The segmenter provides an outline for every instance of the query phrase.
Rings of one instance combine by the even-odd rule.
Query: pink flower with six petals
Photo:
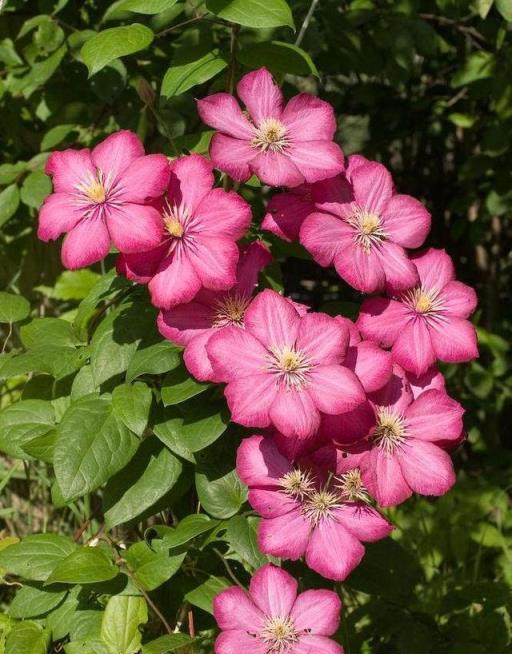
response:
[[[198,101],[198,110],[203,122],[217,130],[210,145],[210,156],[216,167],[226,172],[235,180],[245,182],[255,173],[267,185],[293,187],[305,182],[312,182],[336,175],[343,170],[343,155],[341,149],[332,140],[336,130],[336,122],[333,108],[326,102],[303,92],[293,98],[285,105],[281,91],[265,68],[244,75],[237,87],[238,95],[245,105],[247,111],[243,113],[233,96],[226,93],[217,93]]]

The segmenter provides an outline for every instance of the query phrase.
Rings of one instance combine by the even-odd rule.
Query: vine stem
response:
[[[236,69],[236,51],[240,26],[234,24],[231,28],[230,51],[230,59],[227,77],[227,81],[226,85],[227,91],[230,95],[233,95]],[[233,184],[233,180],[225,173],[223,180],[223,187],[226,191],[230,190]]]
[[[300,46],[301,43],[309,26],[315,10],[320,0],[312,0],[310,7],[302,25],[302,26],[295,42],[295,46]]]

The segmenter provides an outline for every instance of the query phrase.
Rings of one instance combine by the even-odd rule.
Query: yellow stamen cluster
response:
[[[259,127],[255,128],[254,136],[251,142],[252,146],[259,149],[264,152],[269,151],[282,153],[289,144],[289,138],[287,134],[287,130],[285,125],[279,121],[273,118],[269,118],[264,120],[260,123]]]
[[[213,324],[214,327],[221,327],[229,325],[242,326],[245,312],[250,302],[251,298],[239,293],[232,293],[217,301],[215,308],[215,316]]]
[[[259,635],[268,647],[267,654],[284,654],[292,648],[292,646],[298,642],[299,635],[295,627],[293,620],[289,616],[279,617],[268,617],[262,630]]]
[[[366,254],[370,253],[373,246],[386,239],[387,236],[382,226],[382,221],[378,215],[365,209],[360,207],[356,207],[352,215],[346,221],[355,228],[355,241],[363,250]]]
[[[388,455],[392,454],[397,448],[402,446],[407,437],[407,429],[402,415],[393,412],[386,408],[382,408],[378,411],[377,420],[377,424],[373,434],[373,438],[376,444]]]
[[[426,289],[420,286],[403,293],[402,300],[418,313],[425,316],[439,316],[443,309],[443,303],[438,290],[436,289]]]
[[[314,490],[314,484],[310,474],[297,468],[289,472],[281,478],[280,483],[286,493],[292,497],[302,499]]]
[[[337,493],[323,488],[322,490],[313,492],[308,498],[304,505],[303,510],[305,515],[313,524],[317,525],[325,518],[331,516],[334,509],[341,508],[342,504],[341,499]]]
[[[363,483],[360,470],[357,467],[339,476],[337,486],[344,500],[352,502],[357,501],[369,502],[369,497]]]
[[[271,349],[271,354],[269,358],[269,370],[273,372],[277,373],[279,379],[287,388],[292,389],[299,390],[305,386],[307,382],[307,375],[312,366],[305,355],[301,352],[294,349],[293,347],[286,346],[281,348],[275,347]]]

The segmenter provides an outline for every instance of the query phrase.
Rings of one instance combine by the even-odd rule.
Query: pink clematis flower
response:
[[[446,251],[432,248],[411,257],[419,273],[419,284],[392,299],[380,298],[370,298],[363,303],[357,324],[364,338],[378,342],[387,347],[392,347],[393,358],[401,367],[417,376],[424,374],[438,360],[453,363],[470,361],[478,356],[476,333],[474,326],[467,320],[476,308],[477,300],[475,292],[472,288],[456,280],[453,263]]]
[[[333,108],[326,102],[303,92],[291,99],[285,106],[281,91],[265,68],[244,75],[237,87],[238,95],[245,105],[247,111],[243,113],[233,96],[226,93],[217,93],[198,101],[198,110],[203,122],[217,130],[211,142],[210,155],[216,167],[228,173],[233,179],[243,182],[248,180],[253,173],[267,185],[293,187],[306,182],[313,182],[336,175],[343,170],[343,155],[341,150],[332,140],[336,130],[336,122]]]
[[[365,442],[360,442],[345,447],[346,464],[360,468],[363,482],[369,493],[382,506],[395,506],[409,498],[414,493],[438,496],[447,492],[455,482],[455,474],[450,456],[442,449],[450,443],[455,444],[459,442],[463,429],[462,418],[465,409],[443,391],[433,389],[425,391],[415,398],[404,371],[395,365],[394,374],[386,386],[369,397],[374,411],[374,426]]]
[[[280,568],[267,564],[257,570],[251,580],[248,593],[238,587],[228,588],[216,596],[213,603],[214,617],[222,630],[215,643],[215,654],[313,654],[343,654],[343,648],[330,638],[337,631],[340,621],[341,601],[336,593],[326,590],[308,590],[298,595],[298,583],[292,576]]]
[[[300,241],[321,266],[334,265],[340,277],[357,290],[367,293],[385,290],[402,291],[417,283],[418,277],[414,264],[409,260],[404,248],[415,248],[422,245],[430,229],[430,215],[420,202],[408,195],[395,194],[390,173],[382,164],[369,161],[360,156],[351,156],[345,177],[338,180],[337,194],[317,203],[317,209],[305,219],[300,230]]]
[[[159,245],[151,251],[120,256],[117,267],[118,272],[139,283],[148,283],[153,304],[165,310],[182,303],[190,302],[203,287],[212,290],[227,290],[235,284],[239,250],[235,242],[243,236],[251,221],[251,211],[249,205],[236,193],[213,187],[214,179],[211,163],[202,156],[193,154],[179,158],[171,164],[171,177],[166,197],[160,204],[159,220],[161,228]]]
[[[184,361],[189,371],[200,381],[215,380],[213,370],[206,352],[206,346],[213,334],[228,326],[242,327],[246,310],[250,304],[258,279],[258,272],[272,261],[272,257],[267,247],[262,242],[253,242],[241,252],[237,270],[237,282],[229,291],[212,291],[202,288],[191,303],[179,305],[168,311],[160,311],[157,322],[159,331],[167,339],[184,347]]]
[[[53,178],[54,193],[47,197],[39,213],[38,237],[44,241],[54,240],[66,232],[61,254],[63,265],[70,269],[82,268],[107,257],[111,242],[122,252],[136,252],[150,249],[159,243],[161,236],[161,222],[158,211],[148,203],[162,194],[169,181],[169,161],[161,154],[145,155],[143,145],[135,134],[129,131],[122,130],[109,136],[91,151],[87,149],[58,151],[51,154],[46,164],[45,172]]]
[[[258,533],[259,548],[265,553],[287,559],[296,560],[303,556],[307,565],[326,578],[341,581],[359,564],[366,550],[360,541],[372,542],[388,536],[393,526],[374,509],[365,502],[366,496],[357,470],[332,479],[327,473],[336,462],[336,453],[332,447],[326,452],[319,451],[319,457],[311,456],[305,461],[294,465],[279,452],[273,439],[260,436],[253,436],[241,442],[237,456],[237,474],[249,487],[249,503],[262,517]]]
[[[315,211],[316,206],[313,197],[313,189],[316,185],[303,184],[288,191],[275,194],[268,202],[266,213],[262,222],[262,229],[270,232],[282,239],[289,242],[296,241],[299,239],[300,227],[309,214]]]
[[[311,313],[301,316],[292,303],[274,291],[267,289],[257,295],[245,313],[244,330],[229,326],[212,336],[206,347],[216,379],[226,382],[225,393],[233,420],[245,426],[266,428],[273,425],[286,436],[304,438],[312,436],[320,424],[320,413],[340,413],[350,410],[365,400],[364,391],[355,374],[342,365],[348,342],[348,330],[333,318],[321,313]]]

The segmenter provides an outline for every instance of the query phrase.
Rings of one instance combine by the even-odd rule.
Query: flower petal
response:
[[[299,314],[291,303],[273,290],[267,289],[257,294],[245,314],[245,329],[269,349],[274,348],[291,347],[295,344],[301,323]]]
[[[203,199],[211,190],[215,182],[213,171],[212,163],[202,156],[197,154],[191,154],[180,158],[172,162],[170,166],[170,179],[168,191],[168,196],[171,203],[177,206],[182,206],[186,207],[189,213],[193,215]]]
[[[283,492],[274,488],[253,488],[249,490],[248,500],[252,508],[261,516],[266,519],[280,516],[291,513],[292,511],[301,512],[301,508],[299,502]]]
[[[399,366],[395,364],[390,378],[386,385],[385,385],[375,392],[371,394],[370,398],[373,404],[382,407],[386,407],[397,414],[403,414],[413,401],[413,395],[408,382],[405,372]]]
[[[295,509],[290,512],[270,518],[266,518],[261,521],[258,531],[258,545],[262,552],[285,559],[292,560],[296,560],[303,556],[307,546],[311,527],[309,521],[305,518],[300,509]],[[290,538],[290,534],[293,534],[293,538]]]
[[[110,247],[110,238],[106,227],[101,217],[97,215],[81,221],[68,233],[64,240],[61,252],[62,263],[67,268],[71,270],[88,266],[101,260],[108,255]]]
[[[287,192],[280,193],[273,196],[270,200],[267,206],[267,211],[262,223],[262,228],[287,241],[293,241],[298,240],[301,227],[307,216],[315,210],[315,206],[310,197],[309,186],[302,185]]]
[[[214,318],[214,312],[210,306],[201,303],[196,300],[189,303],[179,305],[171,310],[161,311],[157,320],[157,325],[160,332],[167,339],[180,345],[187,345],[195,337],[203,334],[211,329]]]
[[[289,100],[281,116],[281,120],[285,124],[290,135],[295,140],[305,141],[324,140],[331,141],[336,131],[336,119],[333,107],[327,102],[307,93],[300,93]]]
[[[237,473],[241,480],[248,486],[279,486],[281,478],[291,470],[291,466],[288,460],[280,454],[273,440],[273,438],[256,435],[243,439],[237,451],[237,461],[236,465]]]
[[[202,283],[206,288],[214,290],[226,290],[233,286],[236,281],[236,271],[239,255],[239,250],[235,242],[227,238],[202,234],[194,237],[193,247],[188,250],[188,257]]]
[[[89,180],[94,179],[96,175],[96,171],[91,158],[91,153],[89,149],[84,149],[78,150],[68,149],[66,150],[53,152],[49,157],[45,166],[45,172],[52,177],[53,186],[55,193],[68,193],[74,195],[78,195],[77,186]]]
[[[324,140],[313,140],[309,141],[295,141],[290,144],[286,150],[286,152],[291,160],[303,176],[304,180],[309,183],[317,182],[337,175],[343,171],[344,167],[344,160],[343,153],[339,145],[333,142]]]
[[[321,520],[312,532],[306,552],[306,562],[308,566],[326,578],[342,582],[360,562],[366,550],[359,540],[334,519],[327,519]]]
[[[343,364],[355,372],[363,387],[366,392],[373,392],[379,389],[389,381],[392,373],[392,358],[391,353],[384,350],[374,343],[370,341],[363,341],[353,346],[349,347]]]
[[[266,616],[279,617],[289,616],[296,598],[298,585],[296,580],[289,574],[283,570],[271,564],[266,564],[257,570],[254,574],[251,580],[249,590],[251,596],[257,606]]]
[[[213,136],[209,149],[210,157],[215,167],[223,171],[235,180],[241,182],[245,182],[250,178],[252,173],[249,164],[258,156],[258,150],[252,147],[249,141],[231,137],[218,133]]]
[[[383,242],[377,251],[379,260],[384,271],[386,282],[386,291],[390,294],[394,294],[399,291],[403,291],[416,285],[419,279],[415,265],[408,257],[404,249],[400,246],[390,242]]]
[[[331,639],[323,636],[315,635],[301,635],[298,642],[294,646],[290,654],[344,654],[343,647]],[[218,653],[221,654],[228,654],[226,653]]]
[[[425,391],[433,389],[441,391],[445,391],[445,381],[441,372],[434,366],[433,366],[420,376],[416,376],[411,373],[406,373],[407,380],[409,383],[415,399]]]
[[[168,246],[164,243],[163,245],[145,252],[129,254],[120,254],[116,261],[116,267],[117,273],[123,275],[132,281],[135,281],[141,284],[147,284],[157,272],[161,262],[167,256]]]
[[[225,630],[235,630],[258,631],[263,627],[264,620],[264,616],[260,609],[256,606],[247,593],[240,588],[236,587],[230,587],[215,596],[213,603],[213,613],[220,629]]]
[[[318,428],[320,424],[320,415],[309,393],[305,390],[298,390],[277,387],[278,389],[269,411],[269,415],[272,422],[279,431],[285,435],[291,437],[296,436],[304,439],[312,436]]]
[[[187,345],[183,354],[183,358],[185,365],[190,373],[199,381],[217,381],[211,363],[207,354],[206,348],[211,337],[218,330],[214,329],[209,329],[193,337]]]
[[[300,594],[297,598],[292,610],[291,616],[298,631],[307,631],[317,635],[330,636],[336,632],[340,624],[341,601],[338,595],[332,591],[320,589],[322,590],[308,590]]]
[[[257,155],[250,163],[250,167],[254,174],[265,184],[275,187],[281,186],[290,187],[298,186],[304,182],[304,176],[287,153],[276,152],[269,150],[264,151],[257,151]]]
[[[169,160],[164,155],[158,154],[153,154],[140,157],[134,160],[120,175],[119,180],[116,186],[116,190],[123,201],[141,204],[150,199],[157,198],[163,194],[169,184],[170,174],[170,167]]]
[[[55,240],[62,234],[70,231],[80,221],[84,214],[83,209],[78,206],[74,197],[67,193],[54,193],[46,197],[46,198],[39,212],[38,232],[37,233],[39,239],[44,241]]]
[[[241,109],[238,103],[233,96],[227,93],[217,93],[198,100],[197,105],[198,112],[203,122],[213,128],[238,139],[245,139],[250,140],[253,135],[253,128]]]
[[[373,447],[368,457],[364,459],[361,465],[361,472],[363,481],[370,495],[383,507],[394,506],[398,505],[406,500],[412,495],[412,491],[403,474],[401,465],[396,455],[389,455],[384,452],[378,447]]]
[[[455,279],[455,271],[452,259],[444,250],[438,249],[430,248],[421,252],[411,255],[411,259],[417,268],[421,284],[426,290],[433,289],[441,290],[449,282]]]
[[[364,301],[361,307],[360,314],[355,324],[365,338],[381,344],[386,347],[391,347],[399,335],[414,315],[405,305],[400,302],[385,298],[371,298]]]
[[[321,365],[315,367],[310,371],[307,389],[317,408],[322,412],[328,414],[338,414],[351,411],[366,400],[364,389],[354,373],[350,370],[340,365]]]
[[[323,266],[328,266],[332,264],[335,257],[343,246],[344,247],[351,244],[353,232],[351,228],[340,219],[330,214],[317,212],[313,212],[304,221],[300,230],[300,242],[312,255],[316,262]]]
[[[424,392],[408,407],[405,413],[405,418],[409,434],[414,438],[433,442],[438,441],[451,440],[455,441],[459,438],[463,428],[462,418],[464,413],[464,408],[457,402],[442,391],[432,389]]]
[[[127,253],[139,253],[153,249],[161,244],[163,232],[163,222],[160,214],[153,206],[129,203],[123,203],[119,205],[110,205],[105,213],[108,229],[113,242],[120,252]]]
[[[393,183],[391,175],[385,166],[375,161],[366,161],[351,171],[351,180],[354,191],[355,200],[358,205],[368,211],[380,215],[392,196],[393,190]]]
[[[169,309],[179,304],[190,302],[201,288],[201,282],[199,277],[187,256],[182,255],[180,256],[170,256],[162,260],[157,272],[152,278],[148,285],[151,295],[152,303],[156,306],[163,309]]]
[[[271,406],[276,396],[277,390],[275,382],[272,375],[265,374],[253,375],[255,376],[236,379],[229,382],[225,389],[225,395],[231,414],[231,420],[247,427],[257,427],[264,428],[269,426],[271,422],[269,412]],[[216,366],[212,366],[217,380],[218,379]]]
[[[434,332],[427,325],[423,317],[419,316],[404,326],[397,337],[392,350],[394,359],[402,368],[415,374],[420,375],[426,371],[435,362],[436,356],[431,338]]]
[[[247,202],[235,192],[227,192],[219,187],[208,192],[200,202],[195,211],[194,217],[190,224],[195,233],[213,235],[236,240],[240,239],[245,233],[251,222],[251,209]]]
[[[397,458],[400,464],[404,478],[413,491],[425,495],[439,496],[444,494],[454,485],[456,478],[451,458],[445,451],[436,445],[427,441],[410,438],[402,449],[397,450]]]
[[[118,182],[122,174],[129,166],[133,161],[140,157],[144,156],[144,148],[140,140],[136,134],[128,130],[121,130],[110,135],[93,149],[91,155],[92,161],[95,167],[99,168],[110,183],[114,185]]]
[[[360,541],[370,542],[374,542],[386,537],[390,534],[394,526],[390,523],[377,511],[372,507],[362,503],[350,502],[335,510],[336,519],[351,533]]]
[[[475,327],[467,320],[461,318],[449,317],[441,323],[432,325],[430,331],[430,336],[435,356],[442,361],[450,363],[458,363],[470,361],[479,356],[477,342],[477,336]]]
[[[222,631],[217,638],[214,647],[215,654],[239,654],[242,652],[249,652],[252,654],[268,654],[268,645],[261,640],[248,633],[247,631],[237,630]]]
[[[267,355],[267,351],[257,339],[247,331],[230,325],[213,335],[208,344],[207,351],[216,375],[224,381],[228,382],[239,378],[255,375],[260,375],[264,372],[264,368]]]
[[[323,414],[320,431],[325,437],[340,445],[352,443],[366,437],[375,425],[375,413],[369,402],[363,402],[351,411],[336,415]]]
[[[357,290],[367,293],[384,290],[386,278],[380,258],[374,248],[368,254],[363,248],[356,244],[345,248],[337,253],[334,259],[334,264],[337,272],[347,283]]]
[[[450,281],[443,289],[442,297],[443,309],[448,315],[460,318],[468,318],[475,310],[478,302],[475,290],[471,287],[459,281]]]
[[[266,245],[261,241],[254,241],[241,251],[237,269],[237,281],[234,290],[245,297],[250,297],[257,286],[259,273],[263,268],[272,262],[272,256],[270,251]]]
[[[431,216],[422,203],[408,195],[397,194],[391,197],[383,208],[381,214],[384,230],[390,236],[391,240],[402,247],[411,248],[416,248],[422,245],[429,233],[431,224]]]
[[[347,349],[349,338],[349,333],[347,327],[327,314],[319,313],[308,313],[301,320],[295,347],[305,355],[312,364],[325,364],[338,363],[343,360]]]
[[[256,125],[259,125],[261,121],[270,118],[280,118],[283,104],[283,97],[280,89],[273,79],[269,71],[265,68],[261,68],[247,74],[242,77],[237,86],[237,94],[245,105]]]

